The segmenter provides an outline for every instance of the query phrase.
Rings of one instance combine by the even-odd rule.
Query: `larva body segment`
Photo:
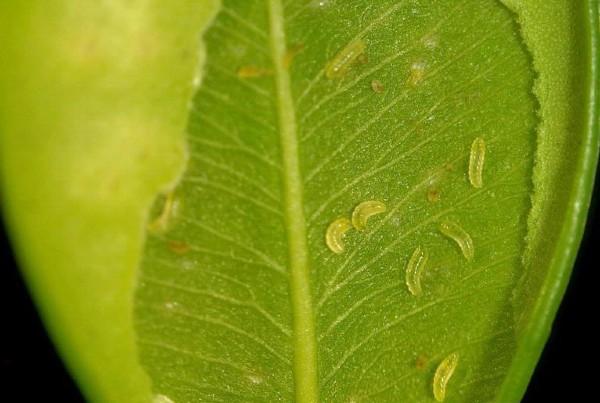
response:
[[[374,215],[382,213],[386,211],[386,207],[384,203],[379,201],[371,200],[373,201],[366,201],[362,202],[355,207],[352,214],[352,224],[356,230],[362,231],[366,229],[367,222],[370,217]]]
[[[344,250],[343,237],[348,230],[352,228],[352,224],[346,217],[341,217],[331,222],[326,231],[325,241],[329,249],[333,252],[337,254],[341,254]]]
[[[405,277],[405,281],[408,289],[412,295],[417,296],[422,293],[421,282],[421,275],[427,263],[429,257],[427,252],[419,246],[415,249],[408,262],[406,268]]]
[[[442,234],[455,241],[461,250],[465,258],[469,261],[473,259],[474,255],[474,245],[472,239],[468,233],[461,227],[457,223],[450,221],[445,221],[439,224],[439,229]]]
[[[459,353],[452,353],[445,358],[438,366],[435,372],[433,380],[433,391],[434,397],[439,403],[445,400],[447,388],[448,383],[452,376],[458,364],[459,357]]]
[[[351,42],[336,54],[332,60],[327,63],[325,71],[326,77],[329,79],[338,79],[345,76],[352,65],[363,55],[366,48],[365,42],[361,39],[358,39]]]
[[[484,139],[478,136],[473,142],[471,146],[470,156],[469,161],[468,174],[469,180],[472,186],[476,188],[481,188],[483,185],[483,170],[485,158],[486,145]]]

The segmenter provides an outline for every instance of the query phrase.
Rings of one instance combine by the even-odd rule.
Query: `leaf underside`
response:
[[[174,192],[156,204],[145,247],[135,299],[135,318],[141,361],[153,383],[154,392],[177,402],[212,401],[232,402],[311,401],[343,402],[376,401],[434,401],[432,384],[436,368],[449,354],[458,353],[459,363],[447,386],[446,401],[476,402],[493,400],[516,350],[511,295],[523,271],[521,256],[525,243],[536,125],[536,102],[531,92],[534,74],[513,15],[495,0],[379,1],[226,1],[204,37],[207,53],[202,82],[194,98],[188,124],[189,164]],[[338,217],[350,217],[356,204],[373,199],[386,204],[386,211],[368,219],[366,231],[349,230],[343,238],[344,251],[336,255],[325,244],[326,227]],[[344,48],[358,39],[365,43],[364,51],[340,77],[327,78],[327,65]],[[415,297],[406,286],[405,269],[416,247],[427,252],[429,258],[420,276],[422,293]],[[472,141],[482,137],[486,145],[482,188],[473,187],[467,174]],[[466,259],[455,241],[439,232],[439,224],[448,221],[456,223],[473,239],[474,259]]]

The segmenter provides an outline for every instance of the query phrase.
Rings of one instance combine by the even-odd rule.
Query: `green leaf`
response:
[[[175,1],[167,8],[161,0],[132,2],[108,1],[35,0],[27,2],[9,0],[0,2],[0,181],[3,213],[23,272],[56,345],[86,394],[96,401],[123,402],[148,402],[150,393],[148,380],[138,362],[134,337],[132,296],[144,235],[142,228],[150,204],[158,192],[180,172],[184,154],[183,134],[192,82],[199,61],[197,39],[214,11],[205,0],[201,5]]]
[[[447,401],[488,401],[496,397],[518,351],[520,286],[527,273],[523,258],[533,230],[528,228],[537,129],[541,126],[534,92],[534,68],[514,14],[496,1],[379,2],[374,4],[327,2],[225,2],[205,36],[207,57],[202,84],[194,99],[188,127],[189,163],[178,185],[155,208],[152,229],[145,248],[136,300],[136,327],[142,362],[153,382],[155,393],[179,401],[432,401],[434,373],[443,359],[456,352],[459,363],[447,386]],[[342,230],[344,247],[328,248],[325,241],[328,226],[340,217],[350,218],[356,206],[369,199],[385,203],[386,211],[369,219],[366,230]],[[468,175],[471,144],[481,138],[485,146],[482,187]],[[406,271],[414,250],[428,255],[417,276],[423,292],[408,289]],[[289,67],[285,56],[295,52]]]
[[[541,0],[421,1],[223,1],[220,8],[210,2],[102,2],[75,6],[66,0],[0,4],[0,34],[8,39],[0,82],[0,154],[4,212],[28,280],[61,352],[91,399],[97,401],[210,401],[435,401],[519,401],[544,343],[580,240],[598,155],[597,76],[598,1],[562,2]],[[482,175],[469,167],[472,148],[481,150],[485,143]],[[197,36],[206,28],[200,54],[201,74],[195,73]],[[148,207],[159,189],[166,189],[147,215]],[[181,135],[189,112],[186,147]],[[193,78],[196,92],[187,110]]]

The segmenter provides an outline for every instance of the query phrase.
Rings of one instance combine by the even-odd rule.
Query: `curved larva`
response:
[[[481,188],[483,185],[483,168],[484,164],[486,147],[484,139],[478,136],[473,142],[471,146],[470,156],[469,161],[468,174],[471,185],[476,188]]]
[[[348,230],[353,227],[349,219],[342,217],[333,221],[328,227],[326,231],[325,241],[330,250],[338,255],[344,251],[343,237]]]
[[[382,202],[372,200],[374,201],[366,201],[362,202],[355,207],[352,214],[352,224],[357,230],[361,231],[366,229],[367,222],[370,217],[374,215],[382,213],[386,211],[386,205]]]
[[[435,372],[433,380],[433,391],[434,397],[438,402],[442,402],[445,398],[446,394],[447,385],[455,370],[458,364],[459,357],[459,353],[452,353],[445,358],[438,366]]]
[[[174,197],[174,192],[171,192],[164,196],[164,202],[160,214],[153,220],[148,224],[148,230],[152,232],[162,232],[166,230],[169,225],[169,223],[176,212],[178,207],[178,200]]]
[[[366,48],[365,42],[361,39],[358,39],[351,42],[336,54],[332,60],[327,63],[325,71],[326,77],[330,79],[342,78],[347,72],[352,64],[355,63],[364,52]]]
[[[408,262],[406,267],[405,280],[407,287],[411,293],[415,296],[421,295],[422,291],[421,284],[420,280],[421,274],[425,267],[427,263],[428,259],[428,253],[419,246],[414,251]]]
[[[474,256],[474,247],[472,239],[469,234],[456,223],[449,221],[444,221],[439,225],[439,229],[442,234],[450,238],[456,242],[461,250],[464,256],[468,260],[472,260]]]
[[[173,240],[168,240],[167,243],[168,249],[172,252],[179,255],[183,255],[189,252],[191,248],[189,244],[183,241]]]

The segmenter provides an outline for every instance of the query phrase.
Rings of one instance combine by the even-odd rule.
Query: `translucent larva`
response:
[[[167,229],[169,224],[173,217],[176,213],[178,209],[179,203],[175,196],[173,191],[161,197],[163,199],[159,201],[163,203],[162,204],[161,211],[156,214],[154,219],[148,224],[148,230],[152,232],[163,232]]]
[[[325,71],[326,77],[329,79],[336,79],[344,77],[352,65],[363,55],[366,48],[365,42],[362,39],[358,39],[351,42],[334,56],[332,60],[327,63]]]
[[[464,256],[468,260],[472,260],[474,256],[474,247],[472,239],[469,234],[456,223],[449,221],[445,221],[439,224],[439,228],[440,232],[444,235],[455,241],[461,250]]]
[[[377,80],[373,80],[371,83],[371,87],[374,92],[377,93],[383,93],[385,89],[381,81]]]
[[[421,281],[421,275],[428,261],[428,252],[419,246],[414,251],[407,264],[405,272],[405,280],[408,290],[415,296],[422,294]]]
[[[473,142],[471,146],[470,156],[469,161],[468,174],[469,180],[472,186],[476,188],[481,188],[483,185],[483,171],[485,156],[486,146],[483,138],[477,137]]]
[[[458,353],[452,353],[445,358],[438,366],[435,372],[433,380],[433,390],[434,398],[439,402],[444,401],[446,394],[447,387],[448,383],[452,376],[458,364],[459,357]]]
[[[366,201],[362,202],[355,207],[352,216],[352,224],[356,230],[362,231],[366,229],[367,221],[371,216],[385,212],[386,208],[385,204],[379,201],[373,201]]]
[[[325,241],[330,250],[338,255],[344,251],[343,237],[348,230],[352,228],[352,224],[348,219],[344,217],[340,217],[332,222],[328,227],[326,231]]]

